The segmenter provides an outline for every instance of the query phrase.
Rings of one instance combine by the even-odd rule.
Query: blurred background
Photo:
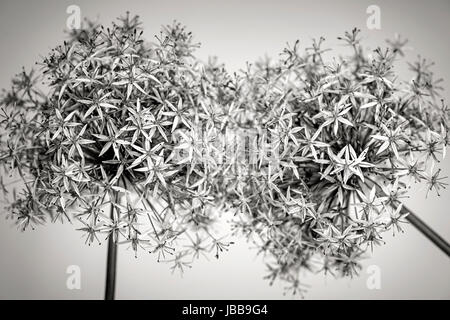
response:
[[[309,47],[312,39],[324,36],[327,40],[324,46],[338,54],[347,52],[335,38],[354,27],[361,28],[365,46],[374,48],[398,33],[410,40],[406,60],[413,61],[418,54],[437,63],[434,69],[437,76],[445,79],[444,85],[447,89],[443,96],[448,102],[450,95],[450,63],[449,58],[450,0],[422,1],[358,1],[354,0],[340,1],[280,1],[191,0],[141,1],[49,1],[0,0],[0,69],[0,88],[8,88],[11,77],[23,67],[29,69],[55,46],[64,40],[69,5],[77,5],[81,10],[81,16],[99,20],[106,25],[127,11],[141,16],[146,40],[153,40],[163,24],[169,24],[175,19],[185,24],[202,44],[197,54],[203,61],[216,54],[230,71],[235,71],[265,55],[276,58],[286,44],[300,38],[301,47]],[[49,224],[23,233],[17,230],[0,212],[0,299],[103,299],[106,256],[106,243],[88,247],[75,227],[69,224]],[[263,278],[266,270],[263,262],[243,239],[238,242],[218,260],[200,260],[182,276],[170,272],[169,265],[156,262],[155,256],[142,254],[136,259],[133,252],[122,245],[118,258],[117,299],[293,299],[283,295],[283,284],[275,284],[272,288]],[[331,276],[305,274],[302,281],[310,286],[305,299],[450,299],[450,259],[409,224],[404,235],[385,234],[386,245],[374,248],[373,254],[369,253],[359,277],[351,279],[335,279]],[[426,199],[424,187],[413,187],[406,204],[443,237],[450,242],[449,190],[442,191],[441,198],[431,194]],[[81,273],[81,289],[69,290],[66,285],[68,277],[67,268],[72,265],[79,266]],[[381,29],[368,29],[367,22],[372,13],[366,11],[371,4],[380,7]],[[370,290],[367,285],[373,270],[379,270],[381,288]],[[403,62],[396,68],[402,79],[408,79],[407,64]],[[441,163],[445,175],[450,176],[450,162],[448,158]]]

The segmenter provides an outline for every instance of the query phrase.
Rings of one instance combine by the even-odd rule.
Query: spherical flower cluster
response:
[[[385,49],[378,48],[367,54],[359,43],[358,30],[354,30],[340,39],[350,46],[352,53],[349,57],[338,57],[326,63],[322,37],[303,53],[298,50],[299,42],[284,50],[282,59],[278,62],[262,61],[251,66],[240,77],[234,90],[238,117],[243,126],[255,128],[253,135],[247,134],[252,142],[253,158],[237,175],[230,179],[233,186],[228,194],[234,206],[244,213],[236,227],[259,245],[262,251],[269,256],[269,279],[281,278],[292,284],[288,289],[298,293],[303,289],[299,279],[299,270],[320,270],[342,275],[354,275],[360,267],[358,261],[367,248],[382,242],[382,233],[388,230],[399,231],[409,211],[402,203],[410,183],[424,181],[428,190],[439,192],[446,184],[435,166],[444,155],[448,140],[448,109],[439,98],[439,80],[435,80],[427,62],[422,59],[410,65],[415,77],[409,82],[401,82],[394,73],[393,64],[403,54],[402,47],[406,42],[398,38]]]
[[[158,259],[172,261],[175,268],[181,269],[191,263],[191,259],[212,250],[217,255],[229,246],[211,227],[218,215],[214,179],[207,178],[217,173],[217,166],[213,161],[193,162],[189,149],[192,133],[196,127],[216,125],[208,113],[208,108],[215,108],[216,92],[193,53],[198,44],[194,43],[191,35],[178,23],[164,27],[154,44],[143,42],[139,19],[128,15],[109,28],[91,23],[86,29],[72,31],[68,41],[54,49],[42,62],[42,71],[38,76],[24,71],[13,80],[12,88],[3,94],[1,128],[3,132],[0,147],[0,163],[4,171],[2,177],[10,173],[12,183],[17,176],[21,180],[12,200],[10,195],[9,214],[24,229],[41,223],[50,218],[54,220],[80,220],[88,245],[113,236],[115,242],[126,242],[136,253],[142,249],[155,253]],[[10,185],[2,181],[2,189],[7,193]],[[45,84],[40,91],[40,81]]]

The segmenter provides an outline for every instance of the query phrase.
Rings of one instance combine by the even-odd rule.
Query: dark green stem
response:
[[[114,300],[115,296],[116,273],[117,255],[117,244],[112,233],[109,236],[108,241],[107,262],[106,275],[105,298],[105,300]],[[111,204],[110,218],[114,221],[114,206],[115,205]]]
[[[450,246],[448,242],[447,242],[424,222],[417,216],[408,208],[404,204],[402,208],[403,213],[408,213],[406,219],[420,231],[426,237],[439,248],[450,258]]]
[[[450,258],[450,244],[432,229],[423,221],[416,215],[415,215],[413,211],[408,208],[403,204],[402,207],[402,213],[408,213],[406,219],[410,223],[416,228],[427,238],[446,254]],[[372,182],[380,193],[383,193],[381,186],[375,181],[369,178],[366,179]]]

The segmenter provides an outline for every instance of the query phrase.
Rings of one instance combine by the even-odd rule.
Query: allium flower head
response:
[[[198,256],[200,238],[209,252],[229,246],[210,227],[216,219],[218,210],[210,210],[212,205],[217,206],[215,194],[216,179],[212,173],[218,169],[215,162],[192,162],[190,156],[201,151],[196,144],[186,153],[181,152],[189,142],[195,129],[207,123],[214,127],[221,127],[209,112],[218,106],[213,103],[217,90],[212,84],[205,68],[192,54],[198,45],[181,24],[177,23],[163,27],[154,44],[143,41],[139,18],[127,15],[108,28],[91,22],[86,29],[72,31],[68,41],[52,50],[43,60],[41,72],[22,72],[14,78],[11,89],[3,93],[2,103],[0,158],[1,169],[11,174],[11,182],[2,181],[2,189],[6,194],[12,185],[15,189],[14,199],[8,196],[10,216],[24,229],[42,223],[46,220],[79,220],[88,244],[113,237],[116,242],[125,242],[136,252],[142,249],[156,253],[158,260],[167,260],[177,247],[177,255],[171,260],[177,269],[182,269],[193,255]]]
[[[237,81],[234,104],[238,109],[237,114],[246,112],[246,125],[250,122],[265,134],[258,134],[258,146],[270,146],[262,152],[257,152],[257,161],[247,164],[247,175],[234,177],[235,188],[229,193],[244,216],[236,228],[246,230],[251,226],[254,231],[249,235],[270,258],[270,280],[278,277],[299,285],[297,275],[299,271],[319,265],[315,270],[333,270],[339,274],[352,275],[358,271],[358,261],[367,249],[382,242],[382,233],[389,229],[401,231],[401,224],[406,214],[401,202],[411,181],[426,182],[429,190],[438,192],[446,186],[439,169],[434,169],[445,154],[448,132],[448,110],[439,99],[439,86],[431,85],[436,82],[430,64],[423,59],[409,66],[414,74],[412,82],[400,82],[393,66],[403,54],[402,48],[406,41],[390,41],[387,48],[378,48],[368,54],[361,48],[359,30],[355,29],[339,38],[351,48],[351,55],[345,58],[335,57],[330,63],[324,58],[323,38],[301,53],[298,42],[284,50],[282,58],[279,62],[264,61],[250,66]],[[270,219],[265,218],[270,211]]]

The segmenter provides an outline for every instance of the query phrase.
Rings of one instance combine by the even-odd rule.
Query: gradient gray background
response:
[[[409,38],[414,51],[407,54],[413,60],[418,53],[436,62],[435,70],[438,76],[444,77],[447,89],[450,83],[449,39],[450,21],[450,1],[225,1],[16,1],[2,1],[0,5],[0,88],[7,87],[12,75],[20,71],[21,66],[30,67],[43,55],[63,40],[67,17],[66,8],[73,3],[80,6],[83,17],[98,18],[106,24],[128,10],[142,17],[146,38],[150,39],[159,31],[160,25],[170,23],[176,19],[187,25],[203,45],[197,54],[204,60],[210,55],[218,55],[231,71],[237,69],[265,54],[275,57],[287,42],[300,38],[303,47],[309,46],[311,38],[323,35],[327,38],[327,46],[343,51],[337,44],[336,37],[356,26],[362,29],[366,45],[373,47],[397,32]],[[69,224],[50,224],[35,231],[19,232],[0,216],[0,298],[7,299],[27,298],[98,299],[103,297],[106,245],[86,247],[80,234]],[[178,274],[172,275],[167,264],[157,264],[154,256],[141,253],[138,259],[125,246],[120,249],[118,267],[117,298],[122,299],[284,299],[282,285],[269,286],[262,278],[265,273],[265,266],[252,249],[242,240],[218,260],[200,261],[181,278]],[[311,286],[305,298],[343,299],[350,298],[359,299],[450,298],[450,260],[411,226],[406,226],[406,233],[395,237],[385,233],[386,246],[375,248],[373,255],[364,261],[364,267],[377,264],[381,271],[381,290],[368,290],[366,284],[368,275],[364,268],[359,278],[338,280],[320,275],[305,274],[304,281]],[[441,197],[429,196],[427,200],[423,189],[415,188],[406,202],[422,218],[448,241],[450,237],[449,190],[444,191]],[[82,290],[67,290],[66,285],[66,268],[70,265],[80,265]],[[381,8],[381,30],[367,30],[366,25],[366,8],[373,3]],[[450,176],[450,162],[447,158],[442,164],[444,173]],[[399,67],[399,72],[405,76],[406,67]],[[444,95],[448,101],[450,89]]]

